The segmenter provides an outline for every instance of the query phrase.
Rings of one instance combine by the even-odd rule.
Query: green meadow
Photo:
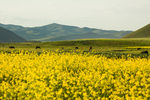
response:
[[[146,51],[150,52],[150,39],[144,38],[140,39],[142,38],[132,39],[133,38],[129,39],[86,39],[78,40],[66,41],[48,42],[33,42],[15,43],[0,43],[0,48],[1,52],[6,52],[10,53],[10,51],[25,50],[32,51],[43,52],[43,50],[52,51],[58,50],[61,52],[68,52],[73,53],[71,52],[82,53],[87,53],[95,55],[101,55],[109,57],[116,57],[118,58],[124,56],[138,57],[146,57],[150,56],[146,54],[142,54],[141,52]],[[10,46],[14,46],[15,48],[16,49],[9,48]],[[92,50],[90,52],[89,49],[91,46],[92,48]],[[36,49],[37,45],[39,47],[41,47]],[[78,47],[78,49],[75,48]]]

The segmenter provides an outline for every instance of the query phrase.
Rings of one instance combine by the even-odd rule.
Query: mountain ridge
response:
[[[133,31],[124,31],[108,30],[104,30],[100,29],[92,28],[85,27],[81,28],[77,26],[71,26],[65,25],[54,23],[51,24],[46,25],[42,26],[30,27],[25,27],[17,25],[10,24],[4,25],[6,24],[0,24],[0,27],[3,27],[10,30],[11,31],[15,32],[17,35],[21,36],[26,39],[29,40],[47,41],[51,41],[68,40],[77,39],[81,39],[81,35],[83,39],[88,38],[120,38],[125,35]],[[89,34],[89,36],[86,35]],[[95,36],[92,36],[93,35]]]
[[[17,35],[13,32],[1,27],[0,28],[0,42],[25,42],[26,40],[21,37]]]
[[[147,24],[147,25],[131,33],[124,36],[123,38],[150,38],[150,24]]]

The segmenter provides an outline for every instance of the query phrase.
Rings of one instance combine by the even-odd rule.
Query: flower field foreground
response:
[[[93,55],[74,54],[76,53],[70,54],[71,53],[60,54],[52,52],[44,52],[39,55],[35,52],[30,53],[26,52],[27,53],[20,52],[19,54],[13,53],[9,54],[5,53],[0,53],[0,99],[19,99],[17,100],[25,99],[29,100],[30,99],[42,100],[43,99],[68,99],[72,100],[77,99],[77,100],[82,99],[86,100],[87,99],[100,99],[104,100],[111,99],[138,99],[136,100],[143,99],[150,99],[150,59],[131,58],[127,59],[121,58],[123,59],[109,59],[105,57],[91,56]]]

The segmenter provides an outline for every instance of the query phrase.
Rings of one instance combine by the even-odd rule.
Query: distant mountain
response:
[[[15,33],[1,27],[0,28],[0,42],[25,42],[26,40],[22,38],[21,37],[16,35]]]
[[[150,24],[149,24],[145,26],[144,27],[139,29],[136,31],[131,33],[124,36],[124,38],[150,38]]]
[[[23,37],[24,38],[28,40],[43,41],[52,41],[69,40],[78,39],[95,38],[120,38],[127,34],[131,32],[132,31],[123,31],[107,30],[103,30],[99,29],[91,28],[86,27],[82,28],[74,26],[70,26],[64,25],[53,23],[48,25],[37,27],[24,27],[16,25],[8,25],[0,24],[0,27],[3,27],[10,30],[14,32],[18,35]]]

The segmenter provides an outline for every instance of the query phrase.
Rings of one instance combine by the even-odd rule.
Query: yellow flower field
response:
[[[86,100],[90,99],[91,100],[96,99],[100,100],[117,99],[115,100],[124,99],[128,100],[135,99],[139,100],[142,99],[150,99],[150,59],[131,58],[127,59],[121,58],[123,59],[112,59],[114,58],[109,59],[105,57],[100,56],[95,56],[87,54],[83,55],[84,54],[66,53],[61,54],[53,52],[43,52],[40,56],[35,52],[30,53],[28,52],[25,53],[21,52],[19,54],[13,53],[10,54],[6,53],[0,53],[0,99],[8,99],[13,100],[11,99],[25,100],[23,99],[29,100],[36,99],[34,100],[55,99],[60,99],[78,100],[82,99]]]

